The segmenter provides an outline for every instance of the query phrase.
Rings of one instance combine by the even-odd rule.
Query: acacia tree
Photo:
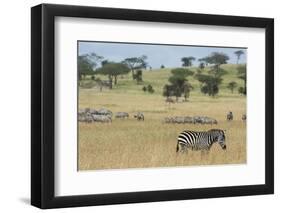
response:
[[[212,74],[197,74],[196,77],[199,82],[201,82],[201,92],[204,94],[206,94],[213,97],[217,94],[218,94],[219,90],[219,85],[221,84],[222,80],[222,78],[214,75]]]
[[[245,54],[244,53],[244,51],[240,50],[236,51],[234,53],[237,57],[237,62],[236,62],[238,65],[241,55]]]
[[[191,90],[193,89],[192,85],[188,82],[185,82],[184,86],[183,87],[183,92],[185,100],[186,102],[188,98],[189,98]]]
[[[233,90],[237,87],[237,83],[234,81],[232,81],[228,83],[227,88],[231,90],[231,93],[233,93]]]
[[[222,77],[225,73],[225,71],[221,67],[222,64],[226,64],[229,59],[229,57],[224,53],[217,52],[213,52],[208,56],[200,60],[202,61],[202,60],[207,63],[213,65],[209,71],[208,74],[197,73],[196,77],[197,79],[201,84],[201,92],[208,95],[213,97],[219,93],[219,86],[223,80]]]
[[[201,65],[201,63],[204,64],[204,68],[206,65],[207,67],[209,63],[208,58],[209,57],[204,57],[197,60],[200,62]]]
[[[78,69],[79,79],[81,79],[87,75],[94,75],[94,72],[93,72],[98,65],[99,63],[103,58],[103,57],[98,55],[95,53],[88,53],[90,54],[86,54],[80,55],[78,57]]]
[[[112,89],[112,85],[113,79],[114,77],[114,82],[115,86],[117,83],[117,79],[118,75],[127,74],[130,70],[125,64],[121,63],[108,62],[108,63],[101,67],[96,70],[97,75],[98,74],[107,75],[109,79],[110,87],[109,85],[110,89]]]
[[[148,66],[148,64],[146,60],[147,60],[147,56],[145,55],[140,56],[142,57],[134,57],[123,59],[125,60],[121,63],[128,65],[126,66],[131,70],[132,74],[132,77],[135,81],[135,70],[144,69]]]
[[[242,79],[244,83],[244,90],[243,94],[246,95],[246,89],[247,91],[246,87],[247,81],[246,69],[246,65],[241,65],[237,67],[238,73],[238,78]],[[241,93],[241,88],[240,91]]]
[[[183,67],[187,67],[192,66],[192,60],[193,62],[196,58],[192,56],[188,57],[185,57],[181,58],[181,61],[184,63],[182,65]]]
[[[167,98],[171,96],[175,96],[176,97],[176,101],[178,101],[178,98],[182,96],[180,95],[184,94],[185,98],[185,100],[189,97],[189,93],[191,89],[191,85],[188,82],[187,77],[194,74],[193,73],[193,72],[187,69],[181,68],[177,68],[172,70],[171,71],[172,75],[168,80],[170,84],[169,85],[165,85],[163,89],[163,96],[165,96]]]
[[[137,84],[138,84],[143,81],[142,78],[142,70],[138,69],[140,70],[136,70],[136,74],[135,72],[134,76],[135,74],[134,78],[137,82]]]
[[[205,67],[205,63],[201,62],[200,62],[198,67],[201,69],[204,69]]]
[[[172,86],[168,84],[165,84],[163,88],[163,96],[166,97],[166,100],[169,100],[167,99],[173,95],[172,90]]]

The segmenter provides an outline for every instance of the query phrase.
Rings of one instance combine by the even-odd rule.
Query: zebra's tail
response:
[[[180,151],[179,150],[179,143],[177,143],[176,152]]]

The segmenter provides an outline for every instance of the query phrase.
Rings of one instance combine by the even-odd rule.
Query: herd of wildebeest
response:
[[[80,109],[78,113],[78,121],[81,122],[91,123],[94,122],[108,123],[112,122],[113,113],[109,110],[104,108],[97,110],[98,109],[86,108],[84,109]],[[163,120],[164,123],[179,124],[187,124],[185,123],[194,124],[218,124],[217,120],[213,118],[205,116],[174,116],[170,117],[165,117]],[[125,112],[116,112],[115,115],[115,119],[128,119],[129,117],[129,113]],[[137,112],[133,114],[134,118],[139,121],[144,121],[144,113],[140,112]],[[227,113],[226,118],[227,121],[232,121],[234,117],[233,112],[232,113],[231,111]],[[246,114],[243,114],[241,119],[246,122]]]

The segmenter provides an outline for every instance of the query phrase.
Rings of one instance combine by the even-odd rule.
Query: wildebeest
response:
[[[137,118],[137,120],[139,120],[140,122],[140,120],[144,121],[144,114],[140,112],[139,112],[133,116],[135,117],[133,118]]]
[[[227,114],[226,119],[227,117],[227,121],[232,121],[233,119],[233,113],[231,111]]]
[[[126,112],[117,112],[115,115],[116,118],[123,118],[121,119],[125,118],[129,118],[129,114]]]
[[[243,114],[242,116],[242,120],[245,121],[246,121],[247,117],[246,119],[246,114]]]

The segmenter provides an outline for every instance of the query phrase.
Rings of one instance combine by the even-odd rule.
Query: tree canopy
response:
[[[137,70],[142,69],[146,69],[146,68],[148,65],[147,61],[145,60],[147,60],[147,56],[145,55],[143,55],[139,57],[133,57],[124,59],[122,62],[123,64],[127,65],[127,67],[131,70],[133,79],[135,79],[134,76],[135,78],[134,71]]]
[[[213,52],[213,53],[204,59],[207,63],[212,64],[214,64],[220,66],[222,64],[227,64],[228,59],[229,61],[229,56],[224,53],[220,52]]]
[[[121,63],[108,62],[103,66],[97,69],[95,73],[104,75],[108,75],[111,87],[112,89],[112,80],[114,77],[114,84],[117,84],[117,76],[119,75],[126,74],[131,70],[125,64]]]
[[[234,88],[238,87],[237,86],[237,83],[234,81],[232,81],[228,83],[227,88],[231,90],[231,93],[233,93]]]
[[[94,53],[89,53],[91,54],[85,54],[78,56],[78,67],[79,79],[86,76],[87,75],[94,75],[95,73],[93,72],[98,65],[98,64],[103,58],[103,57],[98,55]]]
[[[91,63],[86,56],[82,55],[83,56],[78,56],[78,69],[79,79],[82,79],[80,78],[87,76],[85,75],[89,75],[93,74],[93,69]]]
[[[187,67],[192,66],[192,60],[193,62],[196,58],[192,56],[188,56],[190,57],[185,57],[181,58],[182,63],[183,61],[182,65],[183,67]]]
[[[247,85],[246,87],[247,82],[246,84],[247,80],[246,69],[246,65],[240,65],[237,67],[238,73],[237,72],[238,78],[242,79],[244,82],[244,90],[243,94],[246,95]],[[241,89],[240,90],[241,92]]]
[[[172,76],[170,76],[168,80],[170,84],[168,84],[164,85],[163,90],[163,96],[167,97],[167,98],[171,96],[175,96],[178,101],[179,96],[180,98],[184,93],[185,100],[189,97],[189,93],[192,88],[192,87],[188,82],[187,77],[194,74],[193,73],[193,72],[187,69],[183,68],[177,68],[172,70],[171,69]]]
[[[229,59],[228,55],[224,53],[217,52],[213,52],[208,56],[201,59],[200,60],[206,62],[204,63],[213,64],[211,68],[208,72],[208,74],[203,74],[199,72],[196,75],[197,80],[202,83],[201,84],[201,92],[208,95],[213,97],[219,93],[219,86],[222,82],[222,77],[226,72],[225,70],[220,67],[220,65],[225,64],[226,64]]]
[[[244,51],[240,50],[236,51],[234,53],[237,57],[237,62],[236,62],[238,65],[241,55],[245,54],[244,53]]]

